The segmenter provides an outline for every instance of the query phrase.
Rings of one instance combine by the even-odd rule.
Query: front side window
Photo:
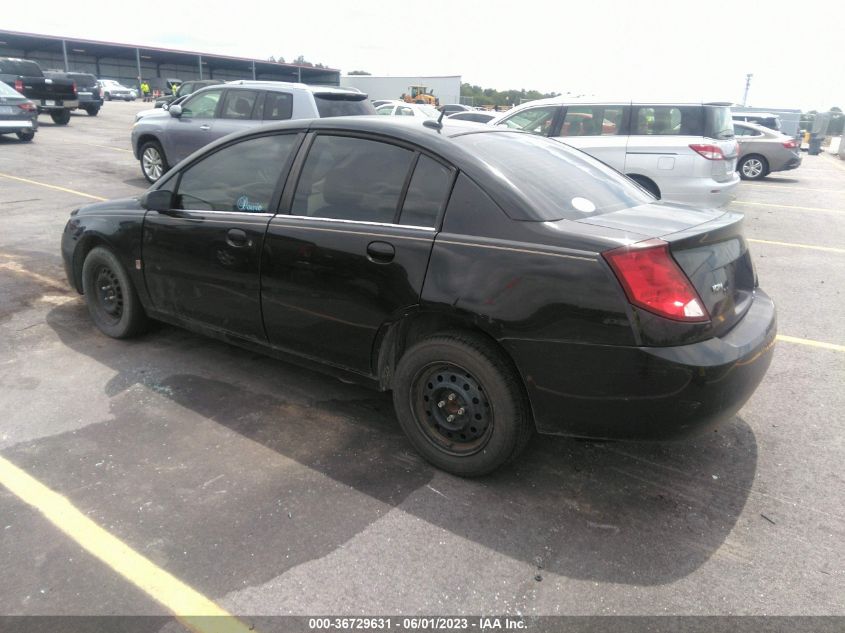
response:
[[[318,135],[312,145],[302,171],[297,187],[292,211],[292,215],[388,223],[394,222],[402,189],[414,155],[411,151],[382,142],[350,137],[323,135]]]
[[[251,118],[254,105],[258,94],[256,91],[242,90],[229,90],[227,94],[221,114],[221,118],[227,119],[246,120]]]
[[[453,174],[452,170],[425,155],[420,155],[405,198],[399,224],[426,227],[435,227],[441,210],[446,201],[452,182]]]
[[[181,176],[175,198],[175,209],[206,210],[256,213],[269,212],[271,199],[281,174],[286,167],[296,144],[297,134],[283,134],[248,139],[226,147],[202,159],[185,170]]]
[[[196,95],[184,102],[182,109],[182,118],[206,119],[213,118],[219,101],[222,94],[222,90],[211,90]]]
[[[263,120],[287,120],[292,118],[293,96],[291,93],[283,92],[269,92],[265,95],[263,115]]]
[[[551,133],[551,130],[554,120],[559,108],[558,106],[529,108],[521,111],[509,117],[498,124],[514,130],[520,130],[540,135],[547,136]]]

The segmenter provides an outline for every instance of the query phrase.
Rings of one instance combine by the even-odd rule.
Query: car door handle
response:
[[[202,124],[199,128],[200,130],[205,131],[209,130],[211,126],[208,124]]]
[[[227,232],[226,243],[233,248],[244,248],[252,246],[252,242],[248,237],[245,231],[238,229],[231,229]]]
[[[368,259],[375,263],[389,263],[395,258],[395,250],[392,244],[381,241],[373,241],[368,244],[367,251]]]

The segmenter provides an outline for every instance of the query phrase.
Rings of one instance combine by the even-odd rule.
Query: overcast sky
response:
[[[746,73],[753,73],[748,105],[754,106],[814,109],[845,108],[845,0],[758,1],[686,0],[518,1],[426,0],[414,2],[365,2],[346,0],[289,3],[249,0],[227,3],[180,1],[111,3],[100,0],[42,0],[32,5],[20,2],[4,2],[0,28],[259,58],[284,56],[289,61],[299,55],[346,72],[358,69],[385,75],[461,75],[465,82],[501,89],[517,88],[623,97],[742,101]]]

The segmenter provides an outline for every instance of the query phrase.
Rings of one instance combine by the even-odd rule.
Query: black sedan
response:
[[[731,418],[755,390],[770,363],[776,330],[775,306],[758,285],[738,213],[665,205],[607,166],[554,140],[517,132],[430,121],[420,124],[381,116],[282,122],[229,136],[184,159],[141,197],[89,205],[73,212],[62,237],[62,252],[69,281],[85,297],[93,322],[107,335],[120,338],[141,334],[150,317],[392,391],[398,420],[416,449],[438,467],[459,475],[483,475],[517,456],[534,431],[592,438],[668,438]]]
[[[0,134],[16,134],[19,139],[26,142],[33,140],[38,127],[38,115],[37,106],[27,98],[4,82],[0,81]]]

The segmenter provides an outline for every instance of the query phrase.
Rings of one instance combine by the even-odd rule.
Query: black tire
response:
[[[23,142],[30,142],[34,139],[35,135],[35,130],[21,130],[16,133],[19,140]]]
[[[104,97],[107,101],[111,101],[112,99],[110,93],[106,92],[104,95]]]
[[[97,116],[99,112],[100,108],[98,107],[87,107],[89,108],[85,108],[85,110],[89,116]]]
[[[627,176],[634,181],[658,199],[662,197],[658,186],[650,179],[637,174]]]
[[[769,166],[767,161],[762,155],[751,154],[741,158],[737,165],[737,170],[742,180],[759,180],[765,177],[769,172]]]
[[[64,109],[65,110],[54,111],[50,113],[51,118],[55,124],[60,125],[66,125],[69,123],[71,116],[70,110]]]
[[[139,151],[141,168],[144,176],[149,183],[154,183],[158,180],[168,171],[169,167],[163,150],[157,141],[151,140],[142,144]]]
[[[419,453],[436,467],[458,476],[473,477],[485,475],[517,457],[525,447],[535,428],[520,377],[511,364],[491,342],[469,333],[451,332],[422,340],[406,350],[398,364],[392,385],[394,406],[402,429]]]
[[[87,255],[83,264],[82,276],[83,290],[89,313],[97,328],[108,336],[119,339],[128,338],[138,335],[146,329],[148,319],[126,270],[114,254],[105,247],[99,246],[92,249]]]

